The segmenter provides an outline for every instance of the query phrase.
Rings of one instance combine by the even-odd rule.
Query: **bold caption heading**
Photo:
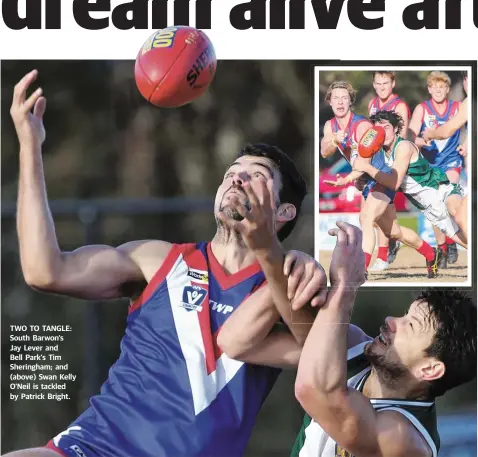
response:
[[[385,0],[252,0],[239,3],[231,8],[229,16],[230,24],[237,30],[262,29],[305,29],[305,18],[307,3],[311,4],[318,29],[337,29],[340,18],[346,15],[351,24],[358,29],[367,30],[376,30],[384,27]],[[73,16],[77,24],[84,29],[97,30],[113,27],[120,30],[141,29],[162,29],[168,26],[168,11],[173,9],[174,25],[187,25],[202,29],[212,29],[212,0],[134,0],[121,3],[112,8],[110,0],[73,0],[71,4]],[[64,9],[66,2],[61,0],[2,0],[2,15],[4,24],[12,30],[31,29],[61,29],[62,6]],[[402,17],[403,23],[409,30],[439,29],[440,15],[439,0],[429,0],[415,1],[411,0],[404,3]],[[445,4],[444,29],[460,29],[462,24],[461,0],[442,0]],[[473,1],[473,23],[478,29],[478,11],[477,2]],[[190,22],[190,10],[195,8],[195,23]]]

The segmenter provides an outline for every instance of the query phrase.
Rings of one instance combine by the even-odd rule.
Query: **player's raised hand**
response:
[[[297,310],[308,304],[319,307],[325,304],[327,296],[327,277],[324,269],[314,258],[300,251],[290,251],[286,254],[283,273],[288,277],[288,297],[291,301],[292,309]]]
[[[324,180],[324,183],[335,187],[342,187],[348,184],[349,184],[350,181],[338,174],[336,176],[336,181]]]
[[[275,215],[276,205],[274,200],[273,183],[272,178],[266,181],[261,179],[254,181],[253,185],[250,181],[245,181],[242,186],[247,198],[247,203],[243,204],[238,198],[231,200],[230,205],[243,219],[239,221],[221,211],[218,215],[219,219],[233,230],[240,233],[248,248],[254,251],[266,251],[270,249],[273,243],[277,241],[275,226]]]
[[[345,132],[343,131],[339,131],[335,133],[334,134],[334,142],[336,145],[340,145],[345,139]]]
[[[332,257],[329,274],[332,287],[342,286],[350,289],[355,290],[365,282],[366,273],[365,268],[365,255],[362,246],[362,233],[359,228],[350,224],[339,221],[336,223],[337,228],[329,230],[329,235],[337,237],[336,245]]]
[[[38,75],[38,70],[33,70],[22,78],[15,86],[13,95],[13,99],[10,112],[14,123],[20,145],[20,147],[32,147],[36,148],[41,146],[45,139],[45,130],[43,124],[43,117],[46,107],[46,99],[42,95],[42,89],[38,87],[27,99],[27,92],[31,85],[36,79]]]

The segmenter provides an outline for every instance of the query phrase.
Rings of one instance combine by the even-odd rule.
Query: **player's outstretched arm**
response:
[[[465,99],[460,105],[459,109],[456,115],[444,124],[440,126],[435,129],[426,129],[423,135],[426,140],[439,139],[444,139],[448,138],[465,125],[468,119],[468,99]]]
[[[31,71],[15,87],[11,109],[11,114],[17,133],[20,149],[19,155],[20,165],[17,214],[17,226],[22,270],[26,281],[31,286],[41,290],[84,298],[97,299],[123,297],[122,285],[145,280],[145,275],[149,270],[148,258],[144,259],[146,253],[163,253],[170,249],[168,244],[159,242],[144,242],[130,243],[118,249],[106,246],[88,246],[69,253],[62,253],[59,248],[52,216],[48,203],[42,161],[42,145],[45,139],[45,130],[43,124],[43,117],[46,107],[46,100],[42,95],[42,89],[37,89],[27,98],[27,91],[38,75],[38,71]]]
[[[430,456],[430,450],[408,421],[395,412],[389,411],[376,413],[367,398],[361,393],[347,386],[347,344],[349,324],[357,289],[364,281],[365,273],[361,231],[352,225],[338,222],[338,228],[329,232],[338,238],[331,262],[330,273],[331,288],[325,305],[319,312],[301,353],[295,387],[296,397],[306,411],[341,448],[358,457],[381,457]]]

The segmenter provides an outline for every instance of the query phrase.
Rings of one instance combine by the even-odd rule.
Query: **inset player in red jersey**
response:
[[[369,117],[374,115],[381,110],[398,112],[401,116],[403,120],[403,125],[399,134],[406,139],[410,115],[410,109],[407,103],[400,98],[394,91],[396,83],[396,73],[393,71],[383,71],[375,71],[372,73],[373,85],[376,95],[369,103],[368,108],[368,113]],[[394,261],[401,245],[399,241],[388,238],[379,226],[376,227],[378,238],[378,252],[376,262],[370,267],[370,271],[384,271]]]

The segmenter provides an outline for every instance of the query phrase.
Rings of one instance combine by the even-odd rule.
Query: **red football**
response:
[[[378,125],[374,125],[374,126],[368,129],[363,135],[358,144],[358,152],[361,157],[366,158],[370,158],[381,149],[384,143],[385,139],[385,132],[384,128]]]
[[[137,87],[144,98],[156,106],[166,108],[178,107],[187,104],[202,95],[207,89],[213,80],[216,70],[217,62],[213,45],[205,33],[192,27],[182,26],[175,26],[157,31],[147,40],[138,54],[135,65],[135,78]]]

